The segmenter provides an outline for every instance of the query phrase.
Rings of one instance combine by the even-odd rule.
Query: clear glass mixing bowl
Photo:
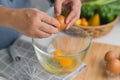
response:
[[[40,39],[35,39],[37,38],[32,39],[32,43],[34,48],[34,50],[38,59],[40,63],[43,67],[43,68],[49,72],[57,74],[63,74],[70,73],[77,69],[81,64],[85,58],[85,57],[92,42],[91,38],[89,36],[86,32],[81,29],[77,27],[71,27],[70,29],[60,32],[59,33],[52,36],[48,38]],[[58,51],[57,52],[57,53],[54,52]],[[62,56],[61,54],[62,52]]]

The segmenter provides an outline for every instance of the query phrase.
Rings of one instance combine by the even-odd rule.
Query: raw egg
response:
[[[105,56],[104,60],[107,61],[107,62],[117,58],[116,52],[114,51],[108,51],[105,55]]]
[[[106,68],[107,72],[113,76],[117,76],[120,72],[120,63],[119,59],[114,59],[110,61],[106,64]]]

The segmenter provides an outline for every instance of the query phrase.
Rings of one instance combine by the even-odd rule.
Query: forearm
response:
[[[10,22],[11,18],[10,18],[12,10],[12,9],[2,6],[0,6],[0,26],[10,27]]]

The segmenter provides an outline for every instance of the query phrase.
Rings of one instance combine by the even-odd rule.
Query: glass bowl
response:
[[[48,38],[40,39],[35,39],[37,38],[32,39],[32,43],[34,48],[34,50],[38,59],[40,63],[43,67],[43,68],[49,72],[57,74],[63,74],[70,73],[76,70],[83,62],[83,60],[84,60],[88,50],[89,49],[92,42],[92,41],[88,34],[80,28],[75,26],[73,27],[72,27],[67,30],[60,32],[59,33],[52,36]]]

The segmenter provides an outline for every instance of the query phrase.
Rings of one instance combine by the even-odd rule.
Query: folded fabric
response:
[[[0,80],[7,80],[7,79],[1,76],[0,75]]]

